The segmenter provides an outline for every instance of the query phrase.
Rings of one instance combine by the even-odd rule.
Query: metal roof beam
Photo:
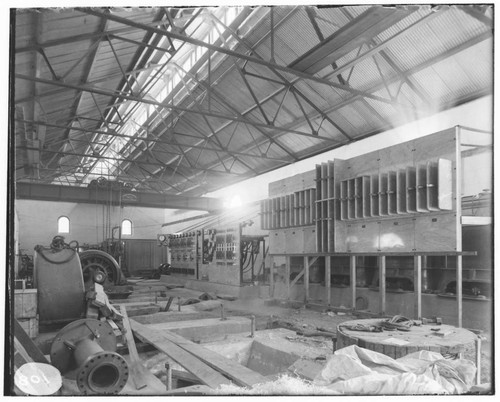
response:
[[[375,6],[370,8],[314,47],[289,65],[290,68],[305,72],[310,74],[314,74],[320,71],[324,68],[347,54],[375,36],[386,30],[418,9],[418,7],[407,9],[392,7]]]
[[[435,18],[442,14],[446,7],[440,7],[438,9],[423,17],[409,26],[382,42],[371,48],[364,53],[358,56],[354,59],[337,68],[332,72],[322,77],[327,79],[344,71],[351,68],[362,61],[371,56],[381,51],[389,46],[395,39],[399,39],[405,36],[410,33],[410,32],[424,23],[428,23]]]
[[[493,22],[492,18],[491,18],[486,15],[486,11],[492,7],[489,3],[484,5],[462,5],[456,6],[460,9],[466,13],[484,24],[491,29],[493,28]]]
[[[331,81],[305,73],[296,69],[276,64],[222,47],[210,44],[194,38],[189,37],[185,35],[172,32],[165,31],[161,29],[155,28],[114,15],[106,13],[94,8],[89,9],[81,8],[75,8],[79,11],[97,16],[105,16],[111,20],[116,22],[138,28],[141,28],[147,31],[171,37],[171,38],[209,49],[254,63],[295,75],[304,79],[313,81],[342,90],[350,93],[364,96],[382,102],[392,104],[392,101],[363,91],[357,90],[348,86],[335,83]]]
[[[248,119],[242,117],[226,115],[207,111],[202,111],[194,110],[189,108],[171,104],[166,104],[149,99],[129,95],[122,93],[117,94],[112,91],[85,85],[76,85],[63,82],[50,80],[37,77],[31,77],[23,74],[15,73],[14,76],[16,78],[30,81],[34,81],[46,84],[74,89],[80,91],[92,92],[98,94],[106,96],[119,98],[125,100],[129,100],[141,103],[155,105],[181,112],[185,112],[209,116],[226,120],[238,122],[247,123],[264,128],[272,129],[277,131],[281,131],[287,134],[295,134],[309,136],[329,142],[337,143],[337,141],[328,137],[314,136],[308,133],[281,127],[272,126],[265,123],[253,122],[249,123]]]
[[[95,187],[81,187],[18,182],[16,185],[16,199],[26,199],[65,202],[71,202],[95,204],[105,204],[110,202],[114,204],[167,209],[171,208],[175,209],[217,211],[223,208],[222,200],[216,198],[202,197],[192,197],[167,194],[163,194],[139,192],[132,192],[134,197],[125,201],[121,199],[122,191],[111,189],[103,189]]]

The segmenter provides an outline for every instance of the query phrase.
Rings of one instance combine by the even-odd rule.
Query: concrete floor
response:
[[[164,282],[148,280],[133,284],[134,291],[127,299],[111,300],[114,305],[126,304],[129,316],[141,323],[157,329],[168,329],[219,353],[250,367],[269,377],[281,370],[286,372],[290,362],[299,361],[299,366],[309,367],[309,375],[313,377],[315,367],[315,361],[320,355],[322,360],[333,352],[332,339],[324,337],[304,337],[296,334],[296,330],[315,331],[319,328],[336,333],[337,326],[343,322],[359,318],[359,314],[355,315],[346,310],[334,312],[324,308],[306,308],[300,303],[290,303],[268,300],[263,298],[227,300],[223,299],[208,300],[186,305],[198,299],[205,292],[181,287],[168,288]],[[127,395],[153,395],[166,394],[164,362],[170,362],[182,374],[184,369],[172,362],[166,355],[153,351],[139,354],[148,373],[148,387],[137,391],[130,379],[120,394]],[[490,334],[483,334],[481,370],[482,383],[492,383],[492,344]],[[250,337],[252,315],[255,317],[256,331],[256,338],[263,349],[254,353],[254,362],[249,360],[249,348],[253,341]],[[77,395],[78,390],[74,381],[65,380],[63,390],[64,395]],[[275,363],[270,365],[261,359],[271,351],[276,354]],[[469,350],[463,355],[467,359],[475,361],[475,350]],[[50,334],[41,334],[40,338],[46,343],[50,342]],[[169,312],[164,311],[170,297],[174,297]],[[135,315],[144,312],[148,310],[149,314]],[[222,314],[228,320],[221,320]]]

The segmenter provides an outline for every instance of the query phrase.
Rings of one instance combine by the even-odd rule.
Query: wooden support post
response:
[[[331,257],[329,256],[325,256],[325,283],[327,295],[327,303],[329,307],[331,304]]]
[[[291,289],[290,282],[290,275],[291,271],[290,266],[290,261],[291,257],[290,256],[286,256],[285,259],[285,268],[286,274],[285,272],[286,278],[287,294],[287,298],[289,301],[290,297],[290,287]]]
[[[462,326],[462,256],[458,254],[457,258],[457,262],[456,283],[456,293],[457,307],[458,321],[457,325],[460,329]]]
[[[478,336],[476,339],[476,365],[477,369],[476,374],[476,385],[480,385],[481,383],[481,338]]]
[[[170,363],[165,363],[166,375],[166,387],[167,391],[173,390],[172,389],[172,369]]]
[[[305,302],[307,303],[309,300],[309,258],[308,256],[304,256],[304,266],[305,272],[304,276],[305,296]]]
[[[350,258],[350,276],[351,298],[351,306],[354,311],[356,308],[356,260],[356,256],[351,255]]]
[[[270,276],[269,280],[270,288],[270,297],[273,298],[274,298],[274,260],[272,256],[271,255],[269,260],[270,262]]]
[[[380,315],[385,315],[386,309],[386,257],[387,256],[383,255],[378,257],[379,267],[379,291],[380,311]]]
[[[414,290],[415,294],[414,317],[416,319],[421,319],[422,315],[422,303],[421,299],[422,289],[422,255],[414,255]]]

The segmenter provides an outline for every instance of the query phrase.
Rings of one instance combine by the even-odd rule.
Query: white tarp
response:
[[[398,359],[393,359],[383,354],[353,345],[337,351],[327,362],[323,370],[318,374],[314,380],[315,385],[326,387],[331,390],[350,395],[415,394],[461,394],[467,392],[473,384],[476,371],[475,364],[465,359],[449,360],[444,359],[442,355],[436,352],[422,351],[410,354]]]

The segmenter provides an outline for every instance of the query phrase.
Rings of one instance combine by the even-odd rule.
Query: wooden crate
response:
[[[21,319],[27,319],[36,317],[37,313],[37,289],[25,289],[21,290],[17,289],[14,292],[14,313],[16,318]]]
[[[38,335],[39,325],[38,321],[38,317],[33,317],[35,318],[23,319],[18,319],[18,321],[21,326],[28,335],[30,338],[34,338]]]

